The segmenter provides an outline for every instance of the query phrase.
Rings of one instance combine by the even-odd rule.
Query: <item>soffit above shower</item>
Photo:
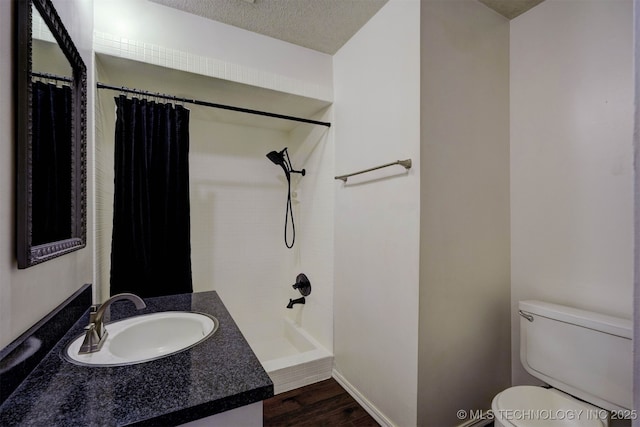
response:
[[[334,54],[389,0],[150,0],[150,1],[240,28],[329,54]]]

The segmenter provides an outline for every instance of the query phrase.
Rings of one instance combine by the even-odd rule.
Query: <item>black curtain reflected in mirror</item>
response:
[[[32,244],[36,245],[70,238],[72,234],[71,214],[72,182],[71,160],[72,130],[72,89],[67,86],[59,87],[36,80],[32,85],[32,208]]]
[[[192,292],[190,233],[189,173],[188,155],[189,149],[189,111],[183,107],[120,96],[115,98],[117,109],[115,144],[115,182],[114,211],[111,262],[111,295],[123,292],[131,292],[143,297],[149,297]]]

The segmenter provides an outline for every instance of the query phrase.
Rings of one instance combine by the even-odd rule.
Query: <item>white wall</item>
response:
[[[341,181],[333,181],[335,194],[334,329],[335,370],[387,420],[401,426],[416,425],[419,234],[420,210],[420,1],[391,0],[334,56],[335,124],[335,174],[348,173],[397,160],[411,158],[414,165],[408,174],[399,166],[351,178],[345,186]]]
[[[512,364],[514,385],[531,381],[519,362],[519,319],[517,313],[517,301],[534,298],[628,318],[632,318],[633,248],[633,162],[632,143],[633,121],[633,65],[632,4],[630,0],[608,1],[593,0],[577,1],[548,0],[511,22],[511,160]]]
[[[457,417],[457,409],[488,409],[495,394],[510,386],[509,220],[509,21],[475,0],[431,0],[422,2],[421,17],[421,126],[420,323],[418,410],[418,425],[431,426],[457,425],[464,421]]]
[[[13,92],[15,77],[12,62],[6,59],[12,57],[14,38],[12,19],[14,15],[14,2],[0,1],[0,54],[5,60],[0,62],[0,138],[3,142],[0,146],[0,194],[2,198],[0,205],[0,288],[0,348],[4,347],[48,313],[84,284],[92,282],[93,260],[93,189],[93,110],[89,109],[87,125],[88,161],[88,188],[87,247],[83,249],[24,270],[17,270],[15,251],[15,169],[14,165],[15,151]],[[93,0],[66,1],[54,0],[54,5],[87,66],[88,82],[88,106],[93,106],[93,64],[92,45],[93,23]]]

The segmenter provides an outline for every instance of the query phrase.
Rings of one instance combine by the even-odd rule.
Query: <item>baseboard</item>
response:
[[[370,415],[375,419],[377,423],[384,427],[396,427],[385,415],[368,400],[334,368],[332,372],[332,376],[365,410]]]

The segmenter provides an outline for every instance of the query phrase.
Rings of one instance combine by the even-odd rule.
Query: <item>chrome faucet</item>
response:
[[[99,351],[104,343],[108,334],[107,330],[104,328],[103,317],[106,310],[112,303],[125,299],[133,302],[138,310],[145,308],[147,306],[142,299],[136,295],[131,293],[122,293],[113,296],[101,305],[92,305],[90,309],[90,317],[89,324],[84,328],[86,332],[84,340],[79,350],[79,354],[93,353]]]

